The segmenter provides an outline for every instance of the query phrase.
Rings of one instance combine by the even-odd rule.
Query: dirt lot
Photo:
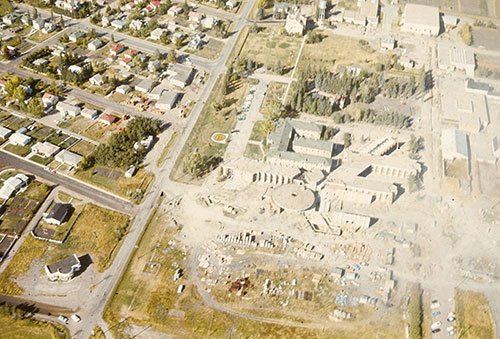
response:
[[[487,49],[492,50],[500,51],[500,44],[497,42],[500,41],[500,31],[486,28],[473,28],[472,32],[473,34],[473,46],[478,47],[482,47]]]

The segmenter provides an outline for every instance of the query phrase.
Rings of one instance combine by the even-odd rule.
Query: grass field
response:
[[[7,0],[0,0],[0,15],[3,15],[8,14],[12,12],[13,8],[12,4]]]
[[[0,315],[0,325],[1,331],[0,338],[19,339],[35,338],[40,339],[54,339],[67,338],[69,337],[69,333],[65,327],[61,325],[52,323],[39,321],[31,318],[18,318],[14,319],[12,315],[2,313]],[[59,335],[61,331],[64,335]]]
[[[115,180],[99,175],[93,174],[94,168],[85,171],[81,170],[76,171],[73,175],[79,179],[102,188],[125,198],[130,198],[133,193],[138,189],[140,189],[146,192],[150,184],[153,180],[153,174],[142,168],[138,170],[136,174],[131,178],[127,178],[122,175],[119,179]]]
[[[30,156],[30,160],[43,165],[47,165],[51,162],[53,161],[53,157],[43,157],[39,155],[36,154],[31,157]]]
[[[216,132],[221,132],[230,134],[236,123],[236,116],[233,112],[239,109],[247,93],[250,84],[249,80],[238,80],[230,85],[231,89],[228,93],[225,98],[228,105],[224,108],[217,111],[212,107],[212,103],[217,102],[221,92],[221,80],[218,79],[206,103],[200,116],[176,162],[176,165],[172,173],[172,179],[184,182],[190,182],[194,179],[184,174],[183,161],[185,154],[196,149],[204,159],[215,159],[223,157],[227,144],[222,144],[211,142],[210,137]]]
[[[4,151],[5,149],[7,151],[23,157],[24,157],[30,153],[31,151],[31,147],[32,143],[31,143],[26,146],[17,145],[9,144],[4,147]]]
[[[251,140],[261,142],[265,141],[265,140],[267,136],[268,124],[272,123],[265,120],[259,120],[257,121],[256,121],[252,129],[252,131],[249,140]]]
[[[246,147],[244,154],[245,157],[256,160],[262,160],[264,156],[264,155],[261,150],[260,146],[259,146],[255,144],[247,144]]]
[[[289,37],[281,33],[281,27],[261,27],[259,33],[249,33],[248,37],[240,53],[240,57],[245,58],[249,58],[258,63],[270,68],[274,67],[279,61],[288,72],[293,68],[301,43],[301,38]]]
[[[41,31],[39,31],[33,34],[29,37],[29,39],[35,42],[40,43],[46,40],[59,32],[59,30],[56,30],[48,34],[45,34]]]
[[[298,66],[298,70],[303,70],[309,65],[320,65],[330,71],[334,71],[337,65],[347,65],[355,63],[362,65],[371,64],[377,62],[379,58],[377,53],[370,53],[359,46],[358,39],[337,35],[327,31],[321,31],[325,38],[320,42],[315,44],[305,44],[301,56]]]
[[[462,333],[460,338],[467,339],[474,339],[478,338],[485,339],[492,339],[496,337],[492,316],[488,301],[484,295],[471,291],[457,290],[455,298],[456,302],[457,333]]]
[[[225,44],[221,41],[213,39],[209,39],[206,45],[202,46],[200,49],[194,50],[186,50],[186,52],[194,54],[208,59],[213,60],[217,59]]]
[[[29,269],[32,262],[39,260],[46,262],[56,259],[60,259],[71,254],[83,255],[88,253],[92,257],[93,266],[98,272],[102,272],[110,266],[128,230],[130,217],[124,214],[102,208],[92,204],[88,203],[75,224],[68,238],[64,243],[59,245],[37,240],[32,237],[28,236],[11,261],[0,276],[0,294],[22,294],[22,290],[14,280]]]
[[[66,120],[60,123],[60,127],[68,130],[93,140],[103,143],[110,137],[112,131],[116,130],[116,123],[109,126],[99,122],[87,119],[81,116],[77,116],[77,117]]]
[[[76,153],[80,155],[85,156],[89,154],[94,151],[94,150],[97,146],[94,144],[88,141],[84,140],[80,140],[78,143],[71,147],[70,151]]]
[[[179,135],[178,131],[174,131],[170,139],[163,149],[161,154],[157,161],[157,167],[161,167],[168,156],[176,140]]]

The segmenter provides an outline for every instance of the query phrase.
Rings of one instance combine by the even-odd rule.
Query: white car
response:
[[[76,314],[74,314],[69,317],[76,323],[82,320],[81,319],[81,318]]]
[[[449,326],[448,328],[447,326],[447,331],[450,332],[455,330],[455,326]]]
[[[431,305],[431,309],[436,309],[440,307],[440,303],[436,300],[432,301]]]
[[[438,328],[442,325],[441,321],[437,321],[433,323],[432,322],[431,329],[434,330]]]

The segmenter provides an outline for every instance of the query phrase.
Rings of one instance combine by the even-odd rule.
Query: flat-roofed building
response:
[[[453,71],[456,69],[465,71],[468,76],[474,76],[474,71],[476,67],[476,63],[474,53],[463,48],[458,47],[449,45],[441,42],[438,46],[438,65],[440,69],[448,71]]]
[[[50,157],[54,155],[59,149],[59,147],[58,146],[53,144],[46,141],[44,142],[37,142],[33,147],[32,145],[31,150],[37,153],[43,157]]]
[[[468,135],[464,132],[457,129],[443,129],[441,137],[442,153],[443,158],[446,160],[452,161],[456,159],[460,159],[469,160],[470,155]]]
[[[75,153],[71,152],[67,150],[63,150],[56,155],[55,158],[56,161],[66,164],[73,167],[77,167],[83,157]]]
[[[440,29],[440,16],[438,7],[415,4],[406,4],[401,21],[402,24],[401,29],[402,32],[415,33],[431,36],[435,36],[439,35]]]

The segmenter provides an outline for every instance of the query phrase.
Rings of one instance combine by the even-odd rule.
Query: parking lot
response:
[[[431,293],[431,311],[432,325],[431,323],[432,338],[455,338],[456,336],[455,304],[453,289],[451,292],[447,291],[443,293]]]

